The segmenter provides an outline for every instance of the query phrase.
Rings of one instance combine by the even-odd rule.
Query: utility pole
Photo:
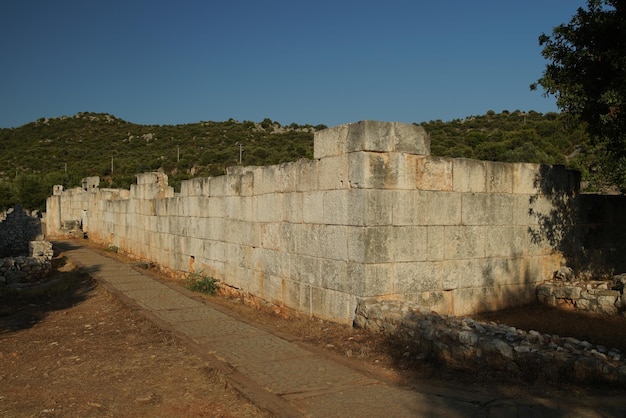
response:
[[[177,163],[180,162],[180,146],[177,146]]]
[[[239,163],[241,166],[242,162],[243,144],[242,142],[237,142],[237,144],[235,144],[239,146]]]
[[[114,158],[112,155],[111,160],[111,173],[113,173],[114,169]]]

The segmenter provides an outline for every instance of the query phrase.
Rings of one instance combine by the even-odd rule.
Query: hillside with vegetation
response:
[[[44,118],[17,128],[0,129],[0,208],[4,209],[18,202],[31,209],[42,209],[53,184],[62,184],[66,187],[77,187],[84,176],[101,176],[101,186],[128,188],[135,180],[135,174],[160,169],[170,176],[170,184],[177,188],[182,180],[194,177],[223,175],[228,166],[241,164],[246,166],[276,164],[313,156],[313,134],[327,126],[295,125],[283,126],[269,119],[258,122],[245,121],[203,122],[179,125],[141,125],[128,122],[108,114],[80,113],[72,117]],[[420,123],[431,136],[432,155],[471,158],[495,161],[561,164],[582,170],[584,179],[593,180],[594,154],[588,143],[588,138],[581,126],[569,124],[562,114],[514,111],[505,111],[498,113],[489,111],[484,115],[444,122],[440,120]]]

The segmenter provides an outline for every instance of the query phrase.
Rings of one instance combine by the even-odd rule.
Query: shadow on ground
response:
[[[4,286],[0,287],[0,334],[7,333],[29,328],[42,321],[49,312],[67,309],[80,303],[86,299],[94,289],[96,285],[95,281],[89,276],[89,272],[71,265],[67,265],[65,258],[56,253],[53,262],[53,274],[44,281],[29,287],[17,289]]]

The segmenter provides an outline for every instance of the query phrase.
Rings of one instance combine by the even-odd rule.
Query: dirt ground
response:
[[[56,281],[40,289],[20,293],[6,292],[0,295],[0,417],[148,417],[257,417],[266,415],[229,388],[221,374],[206,367],[202,360],[195,356],[169,336],[124,306],[88,276],[66,265],[56,276]]]
[[[87,275],[64,263],[61,254],[57,259],[60,271],[48,285],[18,294],[0,291],[0,416],[12,417],[25,416],[118,416],[133,417],[146,416],[233,417],[264,416],[264,412],[257,409],[231,389],[219,372],[209,369],[201,359],[179,344],[173,338],[125,307]],[[316,319],[236,297],[206,296],[208,301],[230,309],[250,322],[259,323],[280,333],[293,335],[334,355],[358,362],[393,380],[410,385],[428,384],[513,397],[530,395],[553,396],[573,396],[626,394],[623,389],[592,386],[574,386],[567,382],[528,382],[511,379],[508,375],[487,372],[471,373],[453,370],[418,360],[401,345],[378,334]],[[559,325],[573,320],[546,321],[546,311],[534,308],[504,312],[500,316],[490,315],[486,319],[543,332],[559,333],[537,326],[548,323]],[[613,346],[606,335],[626,342],[626,320],[609,321],[606,317],[575,317],[580,329],[604,329],[600,337],[585,338],[597,344]],[[161,280],[172,280],[156,271],[149,271]],[[126,261],[122,255],[104,253]]]

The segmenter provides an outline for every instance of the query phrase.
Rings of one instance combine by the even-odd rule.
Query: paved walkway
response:
[[[87,269],[93,277],[102,282],[125,302],[162,328],[171,332],[195,353],[199,355],[213,367],[225,373],[230,383],[253,402],[276,416],[295,417],[548,417],[626,417],[626,399],[529,399],[522,401],[485,396],[426,385],[409,389],[387,381],[302,344],[240,320],[181,287],[160,281],[128,264],[103,255],[92,249],[80,245],[80,241],[57,241],[53,244],[75,263]]]

